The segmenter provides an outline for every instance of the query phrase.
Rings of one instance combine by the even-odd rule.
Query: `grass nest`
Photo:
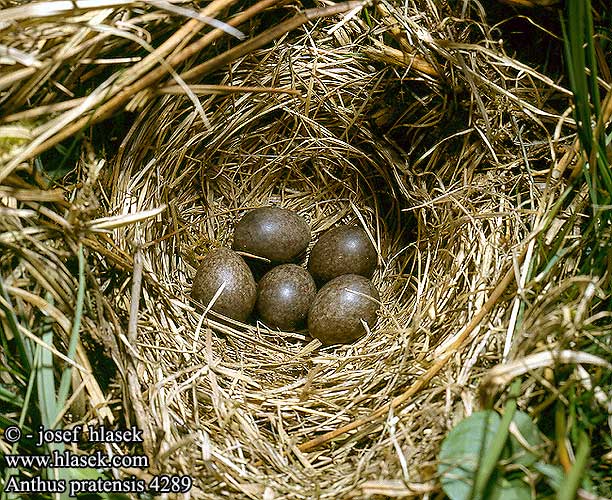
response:
[[[585,248],[565,238],[580,231],[579,213],[587,204],[584,190],[560,211],[558,201],[581,162],[567,100],[571,93],[560,83],[509,54],[498,36],[518,28],[494,9],[487,15],[473,5],[463,11],[414,0],[401,9],[384,1],[369,7],[353,4],[310,12],[283,31],[270,27],[261,41],[222,53],[207,34],[197,43],[202,55],[185,44],[141,60],[142,46],[98,28],[106,18],[118,20],[129,11],[141,25],[160,30],[166,43],[184,36],[176,9],[144,13],[130,2],[105,12],[90,10],[62,35],[62,43],[81,43],[82,78],[94,87],[92,94],[61,103],[43,62],[30,61],[32,71],[3,75],[4,131],[13,134],[3,144],[0,171],[3,325],[49,348],[55,331],[57,363],[73,366],[73,392],[57,419],[138,426],[144,433],[143,450],[151,460],[149,469],[124,468],[121,473],[146,478],[160,472],[194,477],[193,498],[332,498],[429,495],[438,490],[436,469],[439,444],[454,424],[481,406],[505,404],[494,397],[514,377],[525,376],[519,405],[545,415],[552,403],[546,369],[579,362],[606,365],[600,358],[579,356],[585,335],[609,354],[609,318],[600,311],[606,280],[576,275]],[[376,247],[380,262],[373,279],[382,297],[378,322],[365,337],[351,345],[323,347],[303,333],[274,331],[259,323],[224,322],[194,306],[188,295],[199,260],[214,247],[231,245],[234,224],[249,209],[271,205],[289,208],[305,216],[316,236],[340,223],[364,226]],[[91,143],[111,151],[104,160],[87,141],[76,167],[51,188],[40,166],[55,157],[46,151],[91,123]],[[102,55],[139,54],[132,74],[123,66],[100,82]],[[98,123],[120,109],[129,111],[130,122],[115,143]],[[550,29],[528,23],[554,56],[561,50]],[[23,32],[49,29],[48,20],[23,22]],[[206,15],[225,12],[231,2],[213,2]],[[76,25],[98,32],[90,44]],[[550,458],[555,450],[548,441],[538,453]],[[578,306],[581,313],[569,322],[564,312]],[[249,19],[247,8],[234,14],[242,23]],[[36,102],[29,111],[16,111],[29,99]],[[25,58],[27,43],[11,56]],[[35,97],[36,88],[47,89],[46,97]],[[79,341],[71,348],[75,321]],[[562,248],[568,260],[553,258]],[[166,78],[169,64],[176,83]],[[545,250],[534,249],[539,237]]]
[[[402,462],[390,457],[401,449],[408,475],[422,474],[424,465],[436,459],[430,440],[444,433],[445,421],[452,418],[439,388],[418,393],[398,430],[394,410],[328,448],[306,455],[313,439],[375,413],[386,402],[401,395],[452,342],[465,323],[468,309],[484,302],[486,288],[492,286],[512,254],[512,246],[495,241],[505,232],[524,237],[518,216],[484,218],[507,199],[506,182],[520,182],[515,175],[498,176],[476,171],[477,188],[471,177],[458,196],[458,205],[442,216],[432,202],[434,174],[419,186],[406,180],[409,168],[390,143],[383,140],[368,120],[389,97],[390,89],[381,85],[390,70],[373,66],[370,59],[354,55],[359,45],[345,45],[324,34],[331,24],[316,25],[309,34],[252,54],[235,65],[220,84],[237,87],[273,87],[288,93],[231,95],[206,101],[207,124],[184,96],[165,96],[149,104],[136,121],[111,168],[113,179],[108,212],[128,215],[166,207],[155,219],[116,233],[113,238],[120,252],[133,253],[138,244],[146,277],[136,339],[138,382],[142,389],[143,423],[153,431],[162,428],[155,441],[159,469],[197,477],[200,488],[213,498],[229,488],[246,496],[273,492],[273,496],[336,498],[350,494],[363,480],[397,473]],[[375,240],[381,264],[373,279],[380,291],[382,306],[379,321],[371,333],[352,345],[321,348],[317,341],[309,342],[303,333],[271,331],[261,324],[221,323],[189,305],[189,290],[199,260],[213,247],[231,245],[233,226],[247,210],[271,204],[295,210],[310,222],[314,241],[322,231],[341,223],[362,225]],[[462,159],[447,174],[455,183],[466,161],[475,161],[482,151],[460,151],[455,156]],[[131,301],[130,288],[113,291],[117,309]],[[480,342],[471,356],[485,348],[481,336],[473,336]]]

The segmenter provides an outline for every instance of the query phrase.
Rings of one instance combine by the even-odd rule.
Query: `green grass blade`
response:
[[[0,384],[0,401],[5,403],[16,407],[21,408],[23,404],[23,398],[18,394],[16,394]]]
[[[521,381],[517,378],[513,383],[510,389],[509,399],[505,407],[503,416],[497,431],[489,447],[485,452],[479,465],[474,484],[474,490],[471,498],[486,498],[485,493],[492,477],[509,435],[509,428],[516,410],[516,398],[520,392]]]
[[[584,432],[582,432],[579,438],[578,447],[574,463],[568,474],[563,481],[557,494],[557,500],[575,500],[581,480],[587,467],[590,450],[590,446],[588,438]]]
[[[588,78],[590,86],[591,99],[595,116],[598,117],[601,115],[601,104],[599,86],[597,81],[598,75],[596,53],[594,44],[595,36],[593,25],[592,11],[591,8],[590,1],[583,1],[585,13],[584,12],[585,21],[584,28],[585,32],[586,52],[590,73]]]
[[[53,354],[45,348],[41,348],[41,363],[37,370],[38,403],[41,415],[41,422],[44,429],[53,429],[63,406],[58,405],[55,389],[55,374],[53,364]],[[47,468],[46,471],[46,477],[54,480],[62,480],[66,481],[70,479],[70,469]],[[41,337],[48,345],[53,345],[53,334],[51,321],[43,323],[43,331]],[[48,453],[56,451],[60,453],[64,451],[65,447],[64,443],[47,443]],[[61,499],[68,498],[68,493],[60,494]],[[52,303],[52,298],[50,295],[46,298],[48,302]],[[61,423],[56,426],[61,428]]]
[[[40,363],[36,368],[38,396],[38,404],[41,416],[41,423],[46,429],[50,429],[55,419],[58,409],[56,404],[55,383],[53,364],[53,354],[45,348],[41,348]],[[53,334],[52,327],[49,321],[43,323],[41,338],[46,344],[53,346]],[[37,346],[37,350],[41,347]]]
[[[586,71],[586,61],[583,47],[585,42],[585,4],[584,0],[567,0],[567,28],[564,28],[564,34],[568,76],[574,96],[578,133],[583,147],[589,155],[591,149],[592,139],[591,133],[589,95]]]
[[[79,283],[73,323],[67,356],[74,361],[78,341],[84,302],[85,292],[85,262],[82,244],[79,244],[78,252],[79,266]],[[67,365],[62,374],[58,395],[57,402],[59,409],[63,408],[68,396],[71,381],[72,365]]]

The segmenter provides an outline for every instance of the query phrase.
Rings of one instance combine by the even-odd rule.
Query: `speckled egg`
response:
[[[256,300],[257,289],[255,281],[249,268],[240,255],[227,248],[219,248],[208,253],[201,262],[193,281],[191,296],[203,304],[208,305],[221,286],[225,283],[225,287],[215,302],[211,309],[230,318],[240,321],[245,321],[253,310]]]
[[[372,282],[365,277],[353,274],[349,274],[334,278],[322,287],[316,296],[308,313],[308,329],[311,336],[318,339],[325,345],[352,343],[366,333],[362,320],[371,328],[375,325],[379,306],[379,294]]]
[[[258,286],[258,295],[256,307],[262,321],[268,326],[288,330],[293,330],[305,322],[309,308],[316,294],[316,285],[310,274],[300,266],[293,264],[284,264],[274,268],[264,275]]]
[[[368,236],[362,228],[355,226],[339,226],[329,230],[322,235],[312,249],[308,264],[308,269],[318,284],[322,284],[338,276],[346,274],[356,274],[371,278],[377,264],[377,253]]]
[[[237,223],[234,233],[233,249],[266,258],[275,263],[286,263],[295,261],[306,249],[310,241],[311,235],[310,228],[306,220],[291,210],[275,207],[265,207],[250,211]]]

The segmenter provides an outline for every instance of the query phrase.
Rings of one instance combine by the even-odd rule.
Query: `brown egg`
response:
[[[294,330],[306,320],[309,308],[316,294],[316,285],[310,274],[300,266],[293,264],[284,264],[274,268],[264,275],[258,286],[257,310],[263,322],[270,327],[274,327],[286,330]]]
[[[338,276],[346,274],[356,274],[371,278],[377,264],[377,253],[366,233],[362,228],[355,226],[339,226],[329,230],[322,235],[312,249],[308,263],[308,269],[318,284],[322,284]]]
[[[233,249],[266,258],[275,263],[285,263],[295,261],[306,249],[310,241],[311,235],[310,228],[306,220],[293,211],[276,207],[265,207],[250,211],[237,223],[234,233]]]
[[[379,297],[379,293],[371,282],[365,277],[353,274],[349,274],[334,278],[322,287],[316,296],[308,314],[308,329],[311,336],[318,339],[324,344],[346,344],[351,343],[366,333],[362,320],[371,328],[376,323]]]
[[[240,255],[227,248],[220,248],[212,251],[204,257],[194,278],[191,296],[206,306],[208,305],[221,286],[225,283],[225,287],[215,302],[211,309],[230,318],[240,321],[245,321],[251,313],[254,307],[256,299],[256,284],[249,268]]]

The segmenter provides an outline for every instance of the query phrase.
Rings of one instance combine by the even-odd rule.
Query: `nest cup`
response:
[[[168,204],[164,214],[142,225],[138,235],[129,228],[119,236],[128,248],[135,237],[145,244],[143,254],[145,274],[139,338],[143,359],[139,371],[151,424],[165,429],[161,447],[177,446],[190,460],[168,460],[159,466],[192,474],[191,465],[202,459],[202,439],[230,461],[260,461],[271,468],[266,474],[286,474],[288,464],[282,456],[289,442],[305,441],[348,420],[350,415],[330,420],[340,406],[349,406],[371,388],[374,401],[376,380],[394,371],[389,361],[409,340],[407,332],[396,325],[407,323],[412,298],[405,270],[410,257],[407,224],[401,212],[387,159],[371,149],[367,135],[346,142],[347,121],[351,119],[326,106],[330,97],[316,88],[309,105],[315,105],[315,94],[321,106],[309,113],[306,100],[285,94],[257,94],[211,100],[207,109],[214,109],[205,125],[185,97],[164,97],[150,104],[134,125],[114,166],[112,205],[138,211]],[[341,224],[354,224],[366,228],[379,254],[379,265],[372,279],[382,298],[379,319],[372,331],[352,345],[315,349],[303,333],[271,331],[265,325],[222,321],[193,307],[189,297],[192,280],[201,258],[214,247],[231,246],[234,224],[249,210],[264,206],[277,206],[294,210],[308,220],[313,233],[311,248],[323,231]],[[358,109],[368,91],[363,81],[345,82],[340,78],[325,82],[328,93],[331,84],[352,109]],[[177,445],[188,436],[199,436],[197,445]],[[260,68],[254,79],[267,79],[265,68]],[[338,467],[339,478],[354,466]],[[286,479],[279,480],[279,489],[287,490]],[[278,81],[288,80],[289,74],[279,74]]]

